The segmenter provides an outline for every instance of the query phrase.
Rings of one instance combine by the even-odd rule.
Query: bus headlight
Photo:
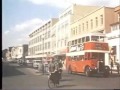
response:
[[[96,69],[97,69],[97,67],[93,68]]]

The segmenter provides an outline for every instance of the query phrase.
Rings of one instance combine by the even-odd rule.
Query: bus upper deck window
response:
[[[72,45],[74,45],[74,41],[72,41]]]
[[[91,40],[94,41],[98,41],[99,40],[99,36],[91,36]]]
[[[75,46],[77,44],[77,40],[75,40]]]
[[[86,42],[89,41],[90,41],[90,39],[88,35],[86,38]]]
[[[82,38],[82,43],[85,42],[85,37]]]
[[[82,38],[78,39],[78,43],[81,43],[81,39]]]

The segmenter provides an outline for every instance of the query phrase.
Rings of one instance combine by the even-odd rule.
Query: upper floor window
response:
[[[81,26],[79,24],[79,34],[81,31]]]
[[[82,24],[83,26],[83,32],[84,30],[84,23]]]
[[[77,34],[77,25],[76,27],[75,30],[76,28],[76,33],[74,34]]]
[[[75,35],[75,29],[73,29],[73,35]]]
[[[120,22],[120,13],[118,13],[118,22]]]
[[[101,26],[103,23],[103,15],[100,15],[100,20],[101,18],[100,22],[101,20]]]
[[[91,29],[93,29],[93,20],[91,18]]]
[[[98,18],[96,16],[96,28],[98,25]]]
[[[86,22],[86,27],[88,30],[88,22]]]

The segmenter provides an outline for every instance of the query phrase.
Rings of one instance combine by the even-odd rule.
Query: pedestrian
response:
[[[49,64],[49,70],[50,74],[52,72],[54,72],[55,68],[54,61],[52,59]]]
[[[43,76],[45,72],[44,69],[44,62],[42,60],[42,72]]]
[[[58,65],[59,68],[62,68],[63,66],[62,60],[59,60]]]
[[[116,64],[118,75],[119,73],[120,68],[119,70],[120,66],[120,65],[118,61],[118,59],[115,64]]]
[[[113,61],[112,59],[110,65],[111,63],[111,74],[112,74],[113,62]]]

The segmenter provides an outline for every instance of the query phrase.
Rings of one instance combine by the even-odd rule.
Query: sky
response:
[[[33,31],[38,28],[45,22],[49,19],[52,18],[58,18],[58,15],[68,7],[72,4],[75,3],[81,5],[98,6],[116,7],[116,6],[120,5],[120,0],[2,0],[2,49],[8,49],[8,47],[21,45],[22,44],[28,44],[29,40],[29,34]]]

